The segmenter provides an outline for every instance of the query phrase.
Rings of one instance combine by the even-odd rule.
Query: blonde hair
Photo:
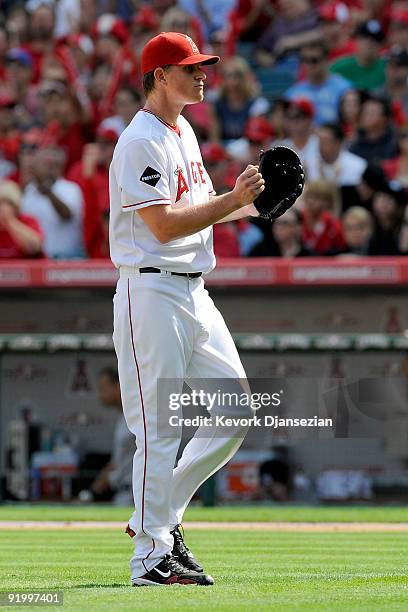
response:
[[[184,21],[187,26],[183,31],[179,30],[181,33],[186,34],[193,36],[192,24],[192,20],[190,15],[183,10],[177,6],[171,6],[163,15],[160,24],[160,31],[165,32],[174,31],[174,21],[180,21],[178,22]]]
[[[256,81],[253,73],[247,61],[242,57],[238,56],[234,56],[227,59],[223,62],[223,73],[229,70],[236,70],[242,72],[242,77],[240,80],[240,85],[243,93],[248,100],[249,100],[257,96],[259,92],[259,87]],[[220,91],[221,97],[226,94],[225,82],[223,82]]]
[[[339,200],[338,191],[335,184],[329,181],[322,179],[318,179],[318,180],[307,182],[304,189],[303,197],[312,196],[324,200],[327,204],[324,209],[337,213],[339,209]]]
[[[344,214],[342,220],[344,224],[351,220],[365,224],[371,231],[373,228],[373,221],[372,217],[368,211],[364,208],[360,206],[353,206],[348,209]]]

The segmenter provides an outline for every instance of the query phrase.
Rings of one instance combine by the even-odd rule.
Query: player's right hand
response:
[[[241,206],[244,206],[253,202],[253,201],[265,188],[264,184],[265,182],[258,170],[258,166],[252,165],[248,165],[244,171],[237,178],[233,193]]]

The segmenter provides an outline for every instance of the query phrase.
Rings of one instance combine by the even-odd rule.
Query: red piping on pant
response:
[[[144,432],[144,466],[143,473],[142,496],[141,526],[142,531],[147,535],[144,529],[144,516],[145,494],[146,471],[147,459],[147,431],[145,413],[143,396],[141,384],[139,367],[136,355],[134,340],[132,320],[130,294],[130,282],[128,278],[127,288],[128,292],[128,308],[130,328],[131,336],[132,348],[136,367],[139,391],[141,403]],[[144,567],[147,573],[148,571],[144,563],[155,549],[155,543],[152,537],[152,549],[142,561]]]

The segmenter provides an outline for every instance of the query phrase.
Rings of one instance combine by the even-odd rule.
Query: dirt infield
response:
[[[336,522],[223,522],[187,522],[182,525],[186,528],[205,530],[237,530],[276,531],[299,532],[408,532],[408,523],[404,523]],[[124,530],[125,526],[123,522],[113,521],[15,521],[0,521],[0,530],[14,530],[18,529],[39,530],[70,530],[107,529]]]

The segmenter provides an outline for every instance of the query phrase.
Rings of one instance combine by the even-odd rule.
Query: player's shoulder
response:
[[[117,157],[125,149],[140,149],[141,146],[145,146],[149,144],[153,147],[155,145],[161,145],[163,140],[163,135],[149,119],[148,114],[141,111],[139,111],[122,133],[119,138],[115,148],[113,158]]]

